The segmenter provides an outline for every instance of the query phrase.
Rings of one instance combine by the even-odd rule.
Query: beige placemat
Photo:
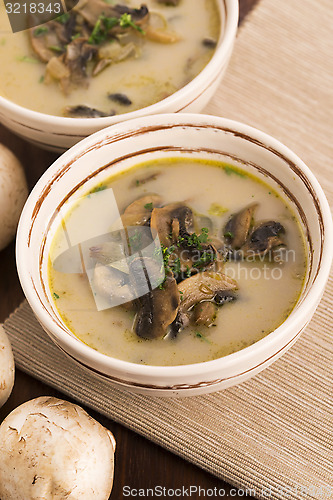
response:
[[[122,423],[190,461],[237,486],[252,489],[258,498],[300,498],[333,499],[332,387],[333,335],[333,282],[332,275],[325,296],[312,322],[296,345],[280,360],[261,374],[240,386],[216,394],[177,400],[153,398],[121,393],[72,364],[48,339],[37,323],[26,303],[7,321],[5,326],[13,344],[17,366],[81,402]],[[333,9],[332,0],[261,0],[259,6],[240,30],[233,58],[226,79],[208,108],[207,112],[241,120],[271,133],[295,150],[316,173],[325,189],[329,199],[333,203],[332,161],[333,157],[332,135],[333,125]]]

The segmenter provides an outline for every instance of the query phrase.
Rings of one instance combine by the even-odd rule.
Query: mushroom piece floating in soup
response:
[[[142,164],[113,175],[67,206],[54,234],[49,254],[49,281],[55,307],[66,326],[83,342],[104,354],[127,361],[150,365],[180,365],[213,360],[249,346],[274,330],[288,317],[298,300],[305,280],[307,261],[303,231],[292,210],[275,190],[260,179],[242,170],[227,164],[204,160],[170,158]]]
[[[0,60],[3,72],[0,84],[0,95],[24,107],[50,115],[87,118],[102,117],[125,113],[146,107],[167,97],[183,87],[199,74],[213,56],[220,34],[220,14],[216,0],[185,0],[173,1],[147,0],[143,3],[127,0],[117,2],[100,0],[81,0],[74,9],[45,24],[18,33],[2,36],[0,40]],[[0,27],[6,22],[5,6],[0,3]]]

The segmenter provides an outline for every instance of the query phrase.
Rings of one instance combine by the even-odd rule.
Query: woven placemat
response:
[[[17,366],[26,372],[119,422],[238,487],[249,488],[258,498],[333,499],[333,445],[332,441],[333,415],[332,409],[333,355],[332,329],[333,325],[333,277],[332,273],[325,295],[312,322],[295,346],[276,363],[254,378],[239,386],[214,394],[183,399],[152,398],[121,392],[82,370],[65,357],[48,339],[25,302],[6,322],[5,327],[12,342]],[[299,154],[319,178],[332,205],[333,200],[332,147],[333,111],[333,12],[331,0],[262,0],[240,30],[231,64],[224,82],[205,112],[239,120],[255,126],[275,136]]]

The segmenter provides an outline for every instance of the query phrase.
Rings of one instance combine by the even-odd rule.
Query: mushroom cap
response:
[[[150,218],[153,207],[159,206],[162,200],[160,196],[155,194],[148,194],[132,202],[125,210],[122,216],[122,222],[125,227],[132,226],[145,225]],[[151,207],[147,205],[151,205]]]
[[[170,241],[170,233],[174,232],[173,221],[177,219],[178,225],[177,232],[188,231],[193,222],[193,215],[192,210],[181,202],[174,203],[171,203],[161,208],[154,208],[151,214],[151,228],[158,234],[161,245],[167,247],[175,241]]]
[[[13,355],[10,342],[6,333],[2,326],[0,324],[0,408],[6,402],[8,398],[11,393],[13,387],[15,374],[15,368]]]
[[[146,339],[163,338],[167,332],[167,328],[175,320],[180,304],[180,296],[175,278],[172,273],[164,274],[164,269],[161,271],[159,263],[149,258],[144,259],[136,258],[131,264],[132,273],[135,281],[134,285],[137,291],[139,308],[135,323],[135,330],[138,336]],[[149,292],[143,295],[139,292],[148,286]],[[161,284],[161,276],[166,278]]]
[[[28,500],[32,499],[55,500],[108,500],[111,491],[113,478],[115,441],[112,434],[77,405],[51,397],[41,397],[25,403],[12,411],[0,426],[0,500]]]
[[[232,216],[227,223],[224,229],[224,235],[227,242],[234,249],[238,249],[242,247],[245,243],[248,237],[250,231],[254,213],[258,205],[257,203],[254,203],[241,210],[241,211]]]
[[[265,221],[256,226],[242,249],[245,256],[265,255],[273,249],[284,243],[280,236],[285,233],[285,228],[281,223],[274,221]]]
[[[206,272],[199,273],[188,278],[178,284],[178,289],[182,295],[182,299],[180,307],[180,312],[185,313],[191,309],[196,304],[200,302],[212,300],[217,293],[222,291],[233,290],[237,289],[237,284],[233,279],[222,273],[209,271],[204,271]]]
[[[203,302],[197,304],[194,308],[193,315],[193,320],[196,325],[202,325],[208,327],[212,326],[216,318],[218,311],[218,306],[212,302],[207,301]]]
[[[0,219],[1,223],[0,232],[0,250],[6,247],[14,237],[18,221],[24,204],[28,194],[28,190],[24,172],[21,164],[14,154],[2,144],[0,144]]]
[[[191,276],[178,284],[178,289],[181,295],[181,301],[177,316],[171,328],[172,335],[175,336],[185,327],[189,324],[192,312],[194,312],[194,323],[199,318],[199,322],[208,326],[214,321],[214,308],[209,307],[210,311],[208,312],[208,306],[204,304],[204,313],[202,317],[198,316],[193,308],[198,304],[210,301],[218,294],[237,289],[237,284],[234,280],[220,272],[206,271]]]
[[[162,288],[157,288],[140,298],[140,309],[137,315],[135,329],[138,336],[146,339],[163,338],[166,334],[168,327],[176,318],[180,303],[180,295],[178,290],[176,281],[172,275],[168,275]]]

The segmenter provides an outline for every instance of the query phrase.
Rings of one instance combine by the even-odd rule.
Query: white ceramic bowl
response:
[[[36,185],[26,204],[19,224],[17,240],[17,263],[20,280],[29,303],[43,327],[56,344],[72,358],[82,365],[100,374],[124,388],[160,396],[169,395],[192,395],[216,391],[239,383],[256,374],[268,366],[291,347],[311,318],[320,300],[329,274],[333,251],[331,214],[325,196],[316,179],[306,165],[292,152],[276,140],[257,130],[243,124],[212,116],[188,114],[169,114],[147,117],[122,123],[99,132],[79,143],[60,157],[46,172]],[[264,179],[278,191],[294,210],[305,232],[309,259],[307,279],[299,301],[290,315],[281,326],[264,338],[249,347],[220,359],[191,365],[168,367],[144,366],[115,359],[99,353],[78,340],[62,322],[54,306],[48,285],[47,272],[47,249],[57,225],[54,221],[58,210],[71,195],[73,200],[83,194],[79,189],[84,183],[85,191],[109,176],[111,172],[121,171],[143,161],[171,156],[209,158],[234,164]]]
[[[89,135],[110,125],[126,120],[159,113],[184,112],[200,112],[212,97],[216,90],[225,72],[231,56],[238,25],[238,0],[217,0],[221,19],[221,33],[215,53],[210,61],[197,77],[181,89],[165,99],[147,107],[131,112],[110,117],[94,118],[69,118],[50,115],[33,111],[18,105],[0,96],[0,122],[17,134],[46,149],[58,152],[62,152]]]

